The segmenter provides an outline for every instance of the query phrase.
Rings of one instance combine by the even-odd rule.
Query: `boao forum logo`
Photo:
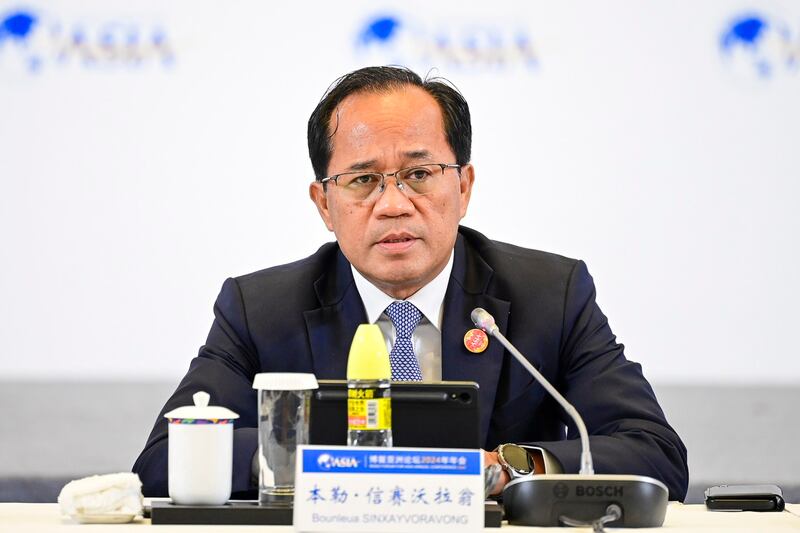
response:
[[[0,73],[19,72],[35,75],[52,68],[78,68],[96,70],[138,69],[150,66],[169,68],[175,64],[175,50],[165,29],[161,24],[120,18],[115,16],[70,19],[36,9],[18,8],[0,10]]]
[[[759,12],[745,12],[732,17],[724,27],[719,38],[719,48],[724,64],[738,76],[751,79],[768,80],[787,74],[796,74],[800,65],[800,38],[797,31],[785,22],[775,17]]]
[[[359,462],[357,458],[350,456],[333,456],[324,452],[317,457],[317,465],[321,470],[326,471],[330,470],[332,468],[341,468],[350,469],[359,467]]]
[[[357,28],[354,43],[355,55],[362,64],[395,64],[424,69],[434,65],[450,71],[457,70],[480,73],[513,71],[534,72],[538,70],[540,60],[530,31],[522,25],[511,26],[489,21],[464,21],[438,20],[424,22],[410,15],[393,13],[381,13],[370,16]]]

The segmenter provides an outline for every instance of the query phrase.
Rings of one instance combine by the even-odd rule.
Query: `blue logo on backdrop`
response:
[[[0,13],[0,71],[19,70],[35,75],[48,67],[78,66],[91,69],[139,68],[154,65],[161,67],[171,67],[175,61],[174,49],[164,28],[157,24],[148,24],[137,21],[111,19],[91,23],[80,20],[69,21],[31,9],[16,9]]]
[[[371,17],[357,30],[355,41],[356,57],[365,64],[402,64],[414,68],[425,69],[433,66],[479,72],[520,70],[525,71],[536,71],[539,66],[539,59],[529,30],[519,25],[511,27],[484,21],[459,22],[447,21],[435,21],[425,24],[410,16],[386,13]]]
[[[739,15],[731,19],[722,32],[719,43],[723,59],[730,68],[738,74],[765,80],[773,78],[778,75],[796,71],[800,62],[800,42],[787,24],[762,13],[752,12]]]

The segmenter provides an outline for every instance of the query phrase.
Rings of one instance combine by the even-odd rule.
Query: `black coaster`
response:
[[[177,505],[167,501],[153,501],[150,513],[151,523],[155,525],[172,524],[213,525],[292,525],[292,518],[293,509],[289,507],[272,507],[260,505],[256,502],[231,502],[227,504],[218,506],[201,506]],[[485,509],[485,527],[494,528],[500,528],[503,517],[503,506],[494,504],[486,504]]]

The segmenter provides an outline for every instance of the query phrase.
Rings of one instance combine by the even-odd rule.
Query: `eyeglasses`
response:
[[[444,174],[446,169],[461,169],[461,165],[453,164],[434,163],[405,168],[392,173],[366,172],[347,172],[325,178],[319,181],[324,185],[330,182],[335,183],[344,196],[354,201],[363,201],[376,198],[385,190],[386,185],[385,178],[394,177],[398,188],[409,197],[424,195],[434,192],[442,182],[438,177]]]

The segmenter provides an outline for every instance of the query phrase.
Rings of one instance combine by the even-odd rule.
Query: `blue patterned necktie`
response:
[[[399,381],[423,381],[419,363],[413,349],[411,335],[421,319],[421,313],[411,302],[403,301],[401,302],[394,302],[387,307],[385,312],[392,322],[396,331],[396,338],[390,354],[390,361],[392,373],[392,380]]]

